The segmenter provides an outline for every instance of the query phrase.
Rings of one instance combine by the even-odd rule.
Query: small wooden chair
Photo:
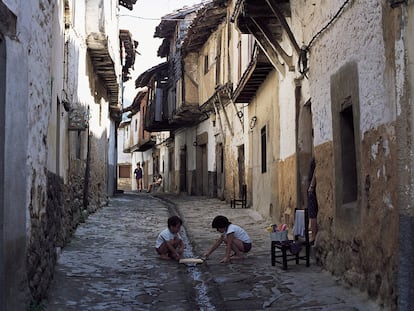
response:
[[[243,184],[241,190],[241,198],[239,199],[233,198],[230,203],[231,203],[231,208],[236,208],[237,205],[241,205],[242,208],[247,208],[247,188],[246,184]]]
[[[286,270],[288,261],[295,261],[298,265],[300,260],[304,260],[306,262],[306,266],[309,267],[310,263],[310,254],[309,231],[308,227],[309,225],[308,210],[295,209],[295,214],[294,239],[285,241],[271,241],[271,263],[273,267],[277,263],[282,264],[283,269]],[[300,228],[300,233],[297,233],[298,225],[304,228]],[[304,246],[304,253],[303,255],[302,250]]]

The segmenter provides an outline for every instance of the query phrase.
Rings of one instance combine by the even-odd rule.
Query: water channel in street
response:
[[[199,310],[208,311],[215,311],[216,309],[209,299],[208,294],[208,288],[206,283],[203,279],[202,273],[195,262],[192,264],[186,264],[188,273],[197,285],[195,287],[196,293],[197,295],[196,302],[199,307]],[[192,258],[196,257],[193,251],[184,227],[182,227],[181,234],[185,244],[184,258]]]
[[[170,310],[173,306],[175,310],[217,310],[209,295],[210,291],[199,266],[182,264],[172,261],[159,260],[154,248],[155,240],[159,232],[166,226],[168,217],[175,212],[172,206],[149,195],[121,195],[112,199],[109,205],[89,216],[85,223],[79,225],[72,240],[63,250],[60,256],[54,280],[49,291],[48,310]],[[186,246],[185,257],[196,257],[184,227],[182,227],[182,235]]]

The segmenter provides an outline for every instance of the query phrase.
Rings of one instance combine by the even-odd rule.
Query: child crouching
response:
[[[249,252],[252,246],[252,242],[249,236],[245,230],[239,226],[233,224],[224,216],[219,215],[215,217],[212,222],[212,228],[214,228],[220,233],[221,233],[220,237],[210,248],[203,256],[206,258],[215,250],[219,247],[223,241],[226,245],[225,257],[221,260],[222,263],[226,263],[233,259],[243,259],[245,253]],[[233,252],[231,255],[231,250]]]
[[[173,216],[168,219],[168,228],[164,229],[158,236],[155,247],[156,251],[160,256],[161,259],[172,259],[179,260],[183,254],[184,250],[184,243],[179,233],[182,225],[182,220],[177,216]]]

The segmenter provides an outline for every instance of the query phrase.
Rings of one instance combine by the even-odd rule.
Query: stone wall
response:
[[[21,33],[21,21],[14,13],[18,4],[16,0],[11,4],[5,4],[3,0],[0,5],[0,112],[0,182],[2,186],[0,190],[0,310],[19,310],[24,308],[25,299],[29,296],[29,290],[27,284],[25,265],[27,221],[27,203],[29,191],[29,181],[27,177],[30,173],[27,163],[28,156],[27,151],[31,129],[27,123],[28,113],[28,97],[30,82],[27,70],[30,63],[27,58],[27,36]]]
[[[88,200],[84,200],[84,193],[89,193],[85,189],[86,186],[85,179],[86,164],[85,161],[77,160],[72,160],[70,163],[71,171],[69,175],[69,179],[68,184],[66,189],[65,198],[66,204],[68,205],[67,209],[69,212],[66,227],[75,229],[78,224],[86,219],[88,215],[88,205],[87,207]]]
[[[56,260],[56,253],[55,246],[62,241],[62,237],[58,231],[62,223],[63,207],[63,201],[61,196],[53,196],[53,199],[49,198],[50,186],[58,188],[57,192],[61,192],[60,185],[52,185],[56,180],[51,177],[46,170],[48,149],[47,142],[49,118],[51,114],[52,100],[53,96],[51,82],[53,78],[51,73],[53,69],[50,62],[52,53],[53,33],[50,21],[54,20],[54,3],[43,2],[41,7],[37,1],[20,2],[19,7],[19,26],[18,33],[22,34],[18,40],[24,44],[27,50],[27,58],[28,66],[24,75],[28,75],[28,84],[26,117],[21,119],[20,123],[26,123],[30,129],[28,133],[27,144],[26,164],[29,168],[26,182],[28,183],[28,192],[22,195],[29,197],[26,207],[27,218],[26,223],[28,232],[26,254],[26,271],[31,298],[37,301],[44,297],[49,283],[53,275],[53,271]],[[19,89],[20,82],[14,86]],[[24,61],[19,59],[19,65]],[[16,140],[20,142],[24,144],[24,141]],[[10,59],[10,64],[18,64],[13,63]]]
[[[40,212],[36,211],[31,204],[30,213],[31,233],[27,250],[27,276],[32,299],[38,302],[46,298],[46,295],[49,284],[53,277],[54,270],[58,255],[72,235],[77,226],[82,219],[82,178],[72,178],[68,185],[64,185],[62,178],[52,173],[47,172],[47,196],[44,201],[45,209]]]
[[[395,102],[395,71],[396,41],[392,34],[394,33],[393,13],[387,1],[351,1],[309,47],[309,92],[312,102],[315,154],[317,162],[317,193],[319,204],[318,224],[319,228],[315,250],[319,263],[354,286],[383,302],[390,309],[396,308],[397,289],[396,284],[398,249],[398,201],[396,196],[398,184],[395,123],[397,108]],[[294,31],[303,36],[303,42],[310,43],[314,35],[328,23],[339,9],[343,1],[323,2],[323,10],[318,11],[310,6],[305,8],[303,1],[293,1]],[[357,162],[353,165],[341,159],[352,154]],[[344,131],[352,127],[352,133]],[[347,152],[353,148],[355,144],[355,152]]]
[[[106,166],[107,160],[107,156],[106,152],[107,148],[106,137],[106,131],[101,137],[95,137],[91,135],[90,141],[91,145],[90,151],[90,165],[89,169],[88,182],[88,199],[89,203],[88,210],[89,212],[93,212],[97,209],[103,206],[107,205],[108,201],[107,184],[108,174],[108,167]]]
[[[133,181],[135,183],[135,179],[133,180],[130,178],[118,178],[117,190],[131,191],[131,185]]]
[[[328,143],[317,146],[315,151],[317,160],[317,193],[319,205],[318,225],[319,229],[315,251],[318,262],[334,274],[341,277],[352,286],[366,292],[374,299],[379,298],[386,306],[396,306],[397,292],[398,252],[398,209],[395,205],[397,192],[397,175],[396,142],[391,125],[384,125],[378,129],[367,133],[361,143],[361,153],[367,156],[361,158],[361,169],[360,176],[362,183],[362,190],[358,204],[360,215],[357,226],[354,219],[346,221],[338,210],[344,206],[335,207],[334,190],[335,180],[333,158],[333,143]],[[344,234],[340,228],[344,226],[348,229]],[[346,222],[349,224],[339,225],[339,222]]]
[[[65,185],[62,178],[51,172],[47,172],[47,193],[44,204],[45,209],[37,212],[32,204],[30,210],[30,216],[31,233],[27,251],[27,276],[32,298],[35,301],[39,302],[46,298],[47,289],[53,277],[53,273],[58,256],[61,250],[70,239],[75,231],[77,226],[87,218],[90,213],[96,209],[88,210],[88,206],[84,206],[83,193],[84,195],[86,165],[84,161],[72,160],[70,165],[72,169],[70,174],[68,183]]]

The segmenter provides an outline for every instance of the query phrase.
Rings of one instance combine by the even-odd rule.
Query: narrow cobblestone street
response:
[[[382,310],[379,306],[366,298],[364,294],[343,286],[332,276],[315,265],[312,259],[310,267],[290,263],[287,272],[278,266],[272,267],[270,261],[270,244],[268,235],[264,228],[268,225],[253,209],[231,209],[229,204],[218,200],[199,197],[176,196],[167,194],[126,193],[112,198],[109,205],[99,210],[78,227],[73,239],[62,251],[49,294],[47,311],[70,310],[251,310]],[[246,259],[222,265],[219,260],[223,257],[224,247],[219,248],[203,265],[188,266],[172,261],[159,260],[154,250],[154,244],[158,233],[166,227],[167,218],[172,214],[179,214],[184,220],[184,234],[189,242],[186,249],[186,257],[201,255],[218,236],[216,231],[211,228],[211,219],[220,214],[227,216],[230,221],[245,228],[253,238],[253,247]]]

